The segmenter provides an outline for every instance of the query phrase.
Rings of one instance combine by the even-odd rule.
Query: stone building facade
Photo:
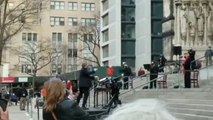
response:
[[[164,54],[168,60],[174,60],[173,49],[174,46],[181,46],[182,48],[182,55],[184,55],[188,52],[186,51],[192,48],[192,49],[196,50],[196,59],[197,59],[204,56],[204,53],[208,46],[212,46],[213,42],[213,0],[164,0],[164,10],[163,31],[163,42]]]

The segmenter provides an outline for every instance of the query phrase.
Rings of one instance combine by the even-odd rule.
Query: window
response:
[[[63,10],[65,6],[65,3],[62,1],[51,1],[50,8],[51,9],[59,10]]]
[[[30,41],[31,41],[32,37],[32,33],[28,33],[27,36],[27,40]]]
[[[69,64],[68,63],[67,72],[72,72],[72,66],[73,65]]]
[[[76,11],[78,9],[78,5],[77,2],[69,2],[68,5],[68,9],[74,11]]]
[[[32,73],[33,71],[33,67],[29,64],[22,64],[21,69],[21,73]]]
[[[22,33],[22,40],[25,41],[32,41],[36,42],[37,40],[37,33]]]
[[[104,61],[103,64],[105,66],[109,66],[109,61]]]
[[[81,21],[81,25],[84,26],[91,26],[95,25],[95,19],[93,18],[82,18]]]
[[[84,11],[95,11],[95,4],[93,3],[81,3],[81,10]]]
[[[122,41],[121,51],[122,55],[134,55],[135,53],[135,42],[133,41]]]
[[[76,71],[77,69],[77,64],[73,64],[72,66],[71,64],[72,71]]]
[[[68,72],[77,71],[77,64],[68,64]]]
[[[105,42],[109,40],[109,30],[108,29],[104,31],[103,32],[103,42]]]
[[[77,49],[68,49],[68,57],[77,57]]]
[[[134,5],[135,4],[135,0],[122,0],[122,5]]]
[[[53,46],[61,46],[62,44],[62,33],[58,33],[54,32],[52,34],[52,42]]]
[[[73,49],[77,49],[77,33],[68,33],[68,48]]]
[[[104,58],[109,56],[109,49],[108,45],[107,45],[103,47],[103,58]]]
[[[103,2],[103,11],[107,10],[109,7],[109,2],[110,1],[106,0],[104,1]]]
[[[158,53],[158,54],[162,53],[163,46],[162,43],[162,39],[160,38],[152,38],[152,53]]]
[[[121,60],[122,63],[125,62],[129,65],[128,66],[132,67],[134,70],[135,64],[135,58],[127,57],[122,57]]]
[[[33,33],[33,41],[37,41],[37,33]]]
[[[77,19],[78,18],[70,17],[69,17],[68,20],[68,25],[73,26],[77,26],[77,22],[78,24]]]
[[[163,16],[163,3],[161,2],[152,2],[151,9],[151,13],[152,17],[158,17],[162,18]]]
[[[57,73],[62,73],[62,64],[57,64]]]
[[[152,35],[161,35],[162,31],[162,21],[160,20],[152,20],[151,24],[152,23],[151,25],[152,29],[151,28]]]
[[[128,39],[126,38],[130,39],[134,39],[135,37],[135,25],[131,24],[122,24],[122,31],[121,38],[125,38]]]
[[[129,21],[134,22],[135,20],[135,8],[122,7],[121,20],[124,21]]]
[[[22,41],[26,41],[26,33],[22,33]]]
[[[107,26],[108,24],[108,14],[104,16],[103,19],[103,27]]]
[[[56,64],[52,64],[52,73],[56,73]]]
[[[50,17],[50,25],[52,26],[56,25],[57,26],[64,26],[65,23],[64,20],[65,22],[64,17]]]
[[[93,34],[84,34],[83,37],[84,42],[90,42],[94,41],[93,36]]]

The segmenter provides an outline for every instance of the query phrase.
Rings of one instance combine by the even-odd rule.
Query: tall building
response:
[[[15,54],[14,49],[24,49],[24,44],[29,43],[36,43],[38,42],[43,43],[48,42],[51,47],[55,48],[56,54],[54,54],[56,57],[49,65],[38,71],[38,76],[46,76],[53,75],[59,73],[67,73],[73,71],[79,70],[81,68],[81,64],[85,61],[86,63],[96,65],[80,58],[85,58],[90,60],[94,59],[86,47],[83,41],[95,37],[92,33],[78,33],[80,27],[86,27],[96,25],[97,21],[96,20],[96,16],[100,15],[99,4],[100,4],[99,0],[46,0],[48,1],[43,0],[40,5],[43,8],[38,12],[41,13],[37,18],[38,22],[30,25],[29,29],[24,29],[18,33],[18,34],[11,38],[10,44],[6,45],[3,54],[3,65],[5,64],[9,67],[8,71],[9,76],[29,76],[25,73],[29,73],[33,72],[32,64],[20,59],[19,55]],[[15,0],[9,0],[11,6],[16,5],[17,1]],[[94,54],[99,54],[98,50]]]
[[[101,8],[101,48],[102,46],[101,53],[101,61],[103,65],[120,66],[124,61],[131,67],[136,70],[143,66],[143,64],[150,64],[152,60],[155,60],[162,52],[162,23],[161,23],[163,16],[163,0],[102,0],[100,10]]]

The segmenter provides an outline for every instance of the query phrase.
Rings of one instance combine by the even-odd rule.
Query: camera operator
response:
[[[111,96],[114,97],[113,104],[114,102],[114,107],[118,106],[117,105],[117,104],[121,104],[121,100],[120,102],[119,97],[120,91],[119,93],[121,86],[122,88],[122,84],[120,81],[119,83],[120,77],[117,77],[112,79],[111,90]]]
[[[78,105],[81,99],[83,94],[84,94],[83,102],[82,107],[84,109],[89,109],[85,107],[87,106],[86,105],[90,90],[89,88],[92,86],[92,80],[94,80],[94,77],[92,76],[91,75],[96,72],[93,70],[94,71],[89,71],[88,68],[88,66],[85,62],[84,64],[83,62],[82,67],[80,71],[79,82],[79,88],[80,92],[77,98],[77,101]]]

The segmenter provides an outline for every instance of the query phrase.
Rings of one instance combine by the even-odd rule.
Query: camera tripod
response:
[[[110,100],[107,105],[106,105],[101,109],[87,110],[87,112],[91,115],[89,116],[97,120],[101,120],[106,117],[110,113],[111,109],[116,108],[118,104],[121,104],[121,101],[118,99],[119,95],[120,94],[114,94],[112,98]]]

